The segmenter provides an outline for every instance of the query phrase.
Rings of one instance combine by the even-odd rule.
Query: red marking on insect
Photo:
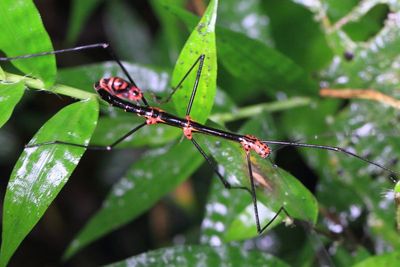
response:
[[[185,126],[183,127],[182,127],[184,135],[187,139],[191,140],[192,138],[192,131],[196,130],[191,126],[191,119],[189,115],[187,115],[186,118],[187,121]]]
[[[146,122],[147,125],[156,124],[162,122],[164,122],[165,121],[161,119],[161,115],[160,112],[164,112],[160,109],[156,108],[151,108],[151,113],[143,116],[147,119]]]
[[[268,145],[261,142],[257,137],[250,135],[245,135],[241,142],[240,142],[246,153],[250,152],[252,150],[254,151],[263,158],[264,158],[268,157],[271,152],[271,151]]]
[[[141,90],[141,89],[119,77],[111,77],[109,78],[102,78],[99,82],[99,86],[113,95],[120,98],[125,99],[132,101],[138,101],[142,99],[143,98],[143,94]]]

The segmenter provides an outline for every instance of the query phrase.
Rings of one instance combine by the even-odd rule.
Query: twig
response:
[[[320,95],[324,97],[341,98],[347,99],[356,98],[373,100],[379,102],[380,102],[400,110],[400,101],[394,98],[372,89],[336,89],[324,88],[320,90]]]

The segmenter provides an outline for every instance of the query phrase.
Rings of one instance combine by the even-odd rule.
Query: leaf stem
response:
[[[4,72],[5,76],[5,82],[9,82],[14,83],[22,81],[30,88],[39,90],[43,90],[57,94],[61,94],[67,96],[77,99],[86,99],[96,97],[96,93],[90,93],[80,89],[61,84],[57,84],[53,86],[49,89],[45,88],[44,84],[41,80],[25,76],[18,75]]]
[[[250,117],[258,114],[262,112],[273,112],[285,110],[308,105],[311,103],[311,98],[303,97],[294,97],[294,98],[267,103],[258,104],[239,108],[231,112],[223,113],[218,113],[210,116],[210,119],[222,124],[228,122]],[[15,83],[20,81],[24,81],[25,85],[33,89],[42,90],[71,97],[77,99],[86,99],[98,96],[94,93],[90,93],[80,89],[61,84],[57,84],[48,89],[45,88],[44,84],[41,80],[29,77],[4,72],[5,74],[5,81]]]
[[[273,112],[285,110],[308,105],[311,103],[311,98],[305,97],[294,97],[286,100],[274,101],[276,102],[258,104],[240,108],[231,112],[223,113],[218,113],[210,116],[209,120],[210,119],[219,123],[224,123],[254,116],[263,112]]]

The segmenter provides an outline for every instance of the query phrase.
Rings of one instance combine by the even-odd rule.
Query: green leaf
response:
[[[251,39],[243,34],[226,29],[222,27],[216,27],[217,40],[217,48],[219,56],[222,59],[221,64],[234,76],[257,85],[267,86],[268,90],[265,92],[274,97],[277,92],[283,91],[290,96],[304,94],[315,95],[316,90],[319,88],[317,83],[300,67],[287,57],[274,49],[255,39]],[[177,8],[170,8],[176,14],[189,26],[193,25],[195,17],[187,12]]]
[[[78,163],[85,149],[66,145],[42,145],[44,146],[25,148],[14,168],[9,181],[4,202],[2,238],[2,244],[0,254],[0,266],[5,266],[14,252],[22,241],[36,224],[67,181],[72,172]],[[29,145],[58,140],[81,144],[88,144],[91,135],[95,127],[98,114],[98,107],[97,100],[92,99],[68,105],[48,121],[31,140]]]
[[[66,84],[92,92],[93,92],[93,84],[98,81],[103,77],[117,76],[126,78],[120,67],[115,62],[107,61],[105,62],[75,67],[61,69],[56,80],[60,83]],[[149,91],[153,92],[158,95],[158,94],[166,92],[169,84],[170,75],[165,71],[159,68],[137,64],[133,64],[128,62],[123,62],[124,66],[128,71],[138,86],[145,93]]]
[[[262,226],[271,221],[281,207],[285,208],[292,218],[308,221],[313,224],[316,222],[318,211],[317,202],[311,193],[295,178],[283,170],[271,164],[268,159],[263,159],[256,155],[251,156],[253,173],[258,185],[256,194],[257,194],[259,213]],[[205,222],[203,220],[203,229],[205,233],[202,240],[204,242],[218,242],[244,239],[257,236],[256,226],[254,216],[254,212],[250,195],[246,191],[240,190],[224,190],[218,185],[212,192],[209,200]],[[219,169],[232,185],[240,185],[250,188],[249,179],[249,175],[244,151],[240,144],[212,139],[209,137],[195,137],[201,141],[204,148],[208,149],[213,157],[221,167]],[[272,228],[284,219],[286,215],[282,213],[267,230]],[[255,128],[246,126],[244,129],[253,134],[261,134]],[[221,225],[220,230],[214,229],[217,224]],[[212,243],[213,246],[219,243]],[[219,241],[215,240],[218,236]]]
[[[113,230],[123,225],[137,217],[156,203],[159,199],[172,190],[196,170],[203,161],[202,157],[191,143],[186,140],[170,148],[166,147],[151,151],[133,165],[119,182],[115,184],[103,204],[101,209],[96,213],[69,246],[64,255],[65,258],[69,258],[82,248]]]
[[[17,103],[19,102],[23,95],[25,88],[23,83],[16,83],[14,84],[0,84],[0,127],[2,127],[7,121],[10,117]]]
[[[321,28],[314,19],[315,15],[301,5],[296,4],[291,1],[263,1],[263,6],[270,19],[269,24],[270,30],[274,40],[274,48],[291,59],[297,64],[303,68],[309,73],[313,73],[317,70],[324,68],[330,61],[333,55],[328,45],[325,37]],[[290,23],[287,21],[290,17]]]
[[[358,21],[349,23],[344,26],[343,29],[351,38],[352,40],[357,41],[366,41],[372,37],[381,30],[385,19],[389,12],[388,6],[384,4],[380,4],[375,6],[370,10],[361,18]]]
[[[126,116],[111,117],[104,117],[99,120],[98,125],[91,141],[92,144],[108,146],[120,138],[139,124],[144,122],[143,118],[139,118],[134,114],[123,114]],[[142,129],[126,140],[119,145],[118,148],[125,147],[123,148],[132,147],[142,147],[147,145],[154,146],[165,144],[175,139],[182,134],[182,130],[166,125],[160,124],[158,125],[150,125]]]
[[[69,25],[66,39],[67,43],[71,44],[75,43],[80,33],[82,28],[88,19],[90,15],[92,15],[95,9],[103,0],[89,0],[83,1],[73,0],[72,3],[72,10],[69,17]]]
[[[268,45],[273,46],[274,41],[271,35],[270,19],[262,9],[263,0],[255,0],[251,1],[245,0],[225,0],[220,3],[218,14],[218,25],[228,28],[234,31],[242,33],[251,38],[256,39]]]
[[[205,55],[204,63],[196,94],[191,112],[190,114],[192,118],[201,123],[206,121],[211,111],[213,104],[216,91],[217,62],[216,60],[215,27],[217,12],[218,0],[211,0],[204,15],[191,34],[180,54],[176,64],[172,77],[172,82],[173,86],[177,86],[178,84],[201,55]],[[190,97],[192,93],[199,64],[199,62],[193,69],[182,85],[176,92],[172,98],[177,111],[178,115],[185,116]]]
[[[195,245],[187,246],[179,246],[160,249],[141,254],[107,266],[111,267],[146,266],[274,266],[281,267],[290,266],[279,259],[269,254],[259,251],[246,251],[236,245],[230,244],[217,247]]]
[[[2,68],[0,66],[0,80],[5,80],[5,76],[6,77],[4,72]]]
[[[388,253],[381,255],[367,258],[367,259],[353,266],[356,267],[366,267],[385,266],[396,266],[399,264],[400,260],[400,253],[398,252],[391,252],[393,253]]]
[[[273,96],[278,92],[282,91],[291,96],[302,94],[303,95],[314,95],[318,87],[317,83],[311,79],[309,75],[300,67],[287,57],[257,40],[251,39],[240,33],[221,28],[217,28],[217,36],[218,34],[217,44],[219,56],[224,59],[220,63],[234,76],[255,83],[262,83],[262,87],[267,87],[266,94]]]
[[[177,5],[184,8],[185,0],[151,0],[150,2],[160,24],[159,36],[160,40],[157,47],[153,47],[154,50],[153,53],[156,52],[159,59],[160,58],[165,57],[167,62],[171,65],[175,63],[180,51],[180,49],[183,45],[185,36],[182,33],[182,28],[176,16],[172,14],[169,10],[169,6],[173,5]]]
[[[340,216],[345,225],[356,222],[364,229],[368,229],[372,242],[382,242],[394,248],[400,248],[397,229],[394,203],[392,194],[384,191],[388,188],[393,188],[393,181],[388,177],[393,175],[355,158],[349,157],[342,153],[337,153],[304,149],[307,161],[320,178],[316,193],[323,209],[333,211],[330,217]],[[319,138],[316,142],[323,145],[339,146],[368,159],[398,171],[400,167],[393,162],[398,162],[400,147],[397,137],[400,131],[398,124],[398,110],[377,102],[353,100],[338,112],[339,105],[330,105],[331,100],[317,101],[309,107],[286,114],[284,123],[290,136],[297,137],[299,132],[304,133],[308,136],[321,133],[322,131],[331,133],[329,139]],[[365,89],[372,88],[389,96],[397,97],[398,81],[395,77],[399,77],[399,46],[400,42],[399,28],[396,21],[399,15],[399,4],[392,2],[384,2],[389,6],[391,13],[381,30],[371,39],[367,42],[353,42],[342,29],[347,23],[358,20],[370,12],[376,4],[385,1],[362,1],[340,20],[342,24],[333,28],[327,28],[327,37],[336,54],[335,59],[323,73],[325,86],[332,88],[348,88]],[[343,51],[348,51],[352,53],[352,58],[343,58]],[[330,227],[331,223],[328,219],[325,227]],[[317,10],[315,14],[320,14],[321,10]],[[338,199],[338,191],[342,195]],[[348,228],[342,227],[343,231]]]
[[[105,20],[104,26],[110,43],[112,44],[112,49],[122,58],[126,60],[131,60],[138,63],[150,63],[151,61],[150,53],[153,48],[152,45],[154,42],[151,38],[151,30],[149,26],[145,24],[139,12],[135,12],[128,3],[121,1],[107,1]]]
[[[28,0],[24,1],[4,0],[0,2],[0,48],[6,55],[10,57],[29,54],[49,51],[53,50],[50,39],[44,27],[39,14],[32,1]],[[27,59],[13,60],[11,63],[24,73],[36,77],[40,77],[45,83],[47,87],[51,86],[54,82],[56,73],[55,55],[49,55]]]
[[[397,182],[394,188],[394,195],[396,206],[396,218],[397,230],[400,230],[400,182]]]

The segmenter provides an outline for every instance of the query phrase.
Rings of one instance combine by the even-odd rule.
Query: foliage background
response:
[[[399,59],[398,4],[380,1],[237,1],[220,1],[217,25],[241,32],[280,53],[300,67],[312,80],[299,84],[264,72],[268,66],[255,64],[231,66],[229,57],[219,50],[218,86],[228,92],[231,106],[225,103],[215,111],[231,111],[233,106],[244,106],[290,99],[294,96],[306,96],[306,106],[286,109],[270,117],[264,113],[248,123],[259,126],[268,139],[302,138],[328,132],[328,136],[321,135],[319,142],[353,148],[359,153],[395,169],[398,157],[398,111],[380,104],[357,101],[342,102],[318,99],[318,82],[324,86],[351,88],[374,88],[394,97],[398,96]],[[390,203],[392,199],[381,196],[393,186],[387,182],[388,175],[347,157],[309,151],[305,154],[289,148],[281,150],[276,156],[275,162],[289,170],[317,195],[320,207],[320,227],[326,231],[339,227],[346,229],[337,233],[330,232],[330,239],[322,235],[310,243],[326,242],[326,246],[335,249],[331,261],[338,265],[354,264],[374,254],[381,254],[399,246],[395,229],[394,208]],[[121,58],[167,73],[171,72],[177,56],[188,35],[184,34],[186,27],[178,23],[177,18],[157,9],[159,1],[85,1],[85,5],[73,2],[48,0],[36,2],[55,49],[68,47],[76,43],[85,44],[108,40]],[[24,241],[11,260],[14,266],[57,264],[72,238],[98,209],[110,188],[143,153],[145,148],[116,151],[111,154],[87,152],[72,177],[45,214],[43,218]],[[184,242],[196,244],[203,215],[210,219],[214,215],[205,213],[204,209],[212,179],[210,168],[204,165],[190,179],[134,221],[100,239],[72,258],[66,265],[76,266],[104,264],[154,249]],[[12,118],[0,132],[1,144],[1,172],[5,177],[9,176],[22,148],[44,122],[65,105],[71,103],[71,99],[28,90]],[[290,263],[306,264],[315,262],[314,251],[301,227],[289,229],[279,225],[269,236],[248,241],[243,246],[270,252]],[[90,51],[83,53],[58,57],[58,65],[63,68],[111,59],[106,53]],[[84,67],[77,75],[73,68],[63,72],[59,78],[61,83],[67,83],[71,77],[81,78],[74,82],[85,88],[101,76]],[[157,84],[147,73],[134,75],[154,90],[166,84],[163,75],[157,76]],[[240,36],[235,36],[243,49],[239,57],[250,59],[254,51]],[[200,14],[206,4],[201,1],[194,1],[184,6]],[[248,122],[246,118],[226,124],[230,129],[238,130],[244,122]],[[347,135],[361,129],[369,124],[369,132],[350,137]],[[111,128],[114,121],[105,119],[103,130]],[[4,196],[7,180],[1,179],[1,189]],[[83,15],[85,8],[90,11],[86,22]],[[78,76],[86,69],[88,80]],[[280,66],[272,57],[260,62],[273,62]],[[100,132],[96,140],[100,142],[105,134]],[[220,190],[216,182],[211,192]],[[339,240],[334,245],[328,240]],[[294,251],[303,245],[305,249]]]

